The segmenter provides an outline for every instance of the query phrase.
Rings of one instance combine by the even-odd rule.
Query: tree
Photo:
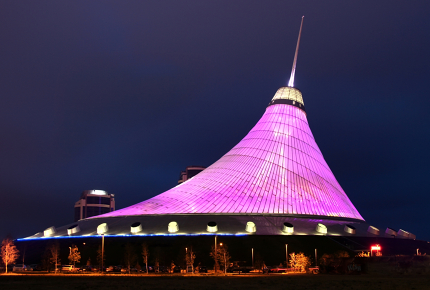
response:
[[[135,267],[138,273],[139,271],[140,273],[141,268],[140,264],[137,262],[135,266]]]
[[[231,257],[228,251],[228,247],[224,244],[220,244],[216,249],[216,252],[214,246],[212,246],[212,250],[211,251],[210,256],[214,258],[215,262],[215,267],[213,268],[217,269],[219,264],[223,267],[225,274],[229,265],[230,265],[230,261]]]
[[[2,260],[5,265],[6,272],[7,274],[7,269],[8,265],[12,264],[17,260],[19,256],[19,252],[15,245],[14,244],[13,240],[9,238],[7,238],[2,241],[1,248],[1,256]]]
[[[215,275],[218,268],[219,270],[219,265],[218,260],[219,262],[218,253],[218,249],[219,248],[215,249],[215,246],[212,245],[210,255],[214,260],[215,263],[214,266]]]
[[[194,252],[193,251],[192,246],[189,251],[187,249],[186,256],[186,263],[188,268],[188,265],[191,265],[192,269],[192,273],[194,273],[194,262],[196,257]]]
[[[363,251],[359,253],[355,256],[358,257],[370,257],[370,252],[365,252]]]
[[[75,267],[76,263],[79,263],[81,258],[80,252],[78,251],[78,247],[75,245],[71,245],[73,246],[68,248],[70,248],[70,250],[68,258],[71,265],[72,264],[72,262]]]
[[[55,273],[57,270],[57,268],[61,263],[59,256],[61,254],[59,253],[60,251],[58,242],[53,244],[49,247],[51,253],[51,257],[50,260],[52,264],[54,264]]]
[[[290,256],[290,265],[297,271],[304,272],[310,265],[310,258],[306,256],[302,253],[294,254],[296,253],[291,253]]]
[[[348,252],[343,250],[338,250],[340,251],[336,252],[335,256],[337,257],[335,258],[349,258],[350,256]]]
[[[91,259],[90,257],[87,261],[86,265],[89,267],[90,265],[91,267]]]
[[[174,269],[176,266],[173,260],[172,259],[170,266],[170,271],[168,272],[173,273],[174,271]]]
[[[257,251],[255,254],[254,269],[262,270],[264,273],[264,261],[260,254]]]
[[[137,256],[136,258],[135,250],[132,244],[128,243],[127,243],[125,247],[124,258],[125,262],[127,266],[128,272],[130,274],[131,265],[135,263]]]
[[[295,269],[296,268],[297,258],[295,253],[293,252],[289,254],[290,258],[289,263],[291,267]]]
[[[158,273],[160,269],[160,260],[158,256],[156,256],[154,262],[155,260],[154,265],[154,271]]]
[[[50,272],[51,257],[50,248],[48,245],[45,249],[44,254],[42,256],[42,268]]]
[[[227,269],[230,264],[230,261],[231,257],[229,254],[227,245],[223,244],[221,244],[219,248],[218,246],[218,252],[220,263],[223,267],[225,275],[227,273]]]
[[[297,256],[297,260],[296,267],[300,270],[298,271],[305,272],[307,268],[308,269],[311,264],[310,259],[309,257],[304,255],[303,253],[299,253]]]
[[[143,260],[145,264],[146,268],[146,272],[148,275],[149,270],[148,269],[148,264],[149,252],[148,245],[145,243],[143,243],[142,246],[142,254]]]

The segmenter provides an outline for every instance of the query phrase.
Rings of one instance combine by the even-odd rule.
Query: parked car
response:
[[[27,266],[27,271],[42,271],[42,269],[41,265],[36,264],[32,264]]]
[[[148,266],[148,272],[154,272],[154,267],[149,265]],[[140,271],[141,272],[147,273],[146,272],[146,266],[144,265]]]
[[[207,267],[205,266],[200,266],[198,270],[200,274],[201,273],[208,273]]]
[[[13,266],[12,270],[13,272],[22,271],[27,271],[27,266],[22,264],[17,264]]]
[[[77,271],[77,268],[73,265],[62,265],[61,270],[62,271],[69,271],[69,272],[73,271]]]
[[[78,271],[83,272],[91,272],[93,270],[92,266],[81,266],[78,270]]]
[[[110,266],[104,271],[109,272],[121,272],[122,270],[122,266]]]
[[[127,267],[123,267],[122,269],[121,267],[121,273],[128,273],[129,271],[129,269]],[[133,267],[131,269],[130,267],[130,273],[134,272],[138,272],[137,268]]]
[[[181,273],[181,267],[179,266],[175,266],[173,270],[173,273]]]

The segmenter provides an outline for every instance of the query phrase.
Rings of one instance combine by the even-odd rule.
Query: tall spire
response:
[[[299,47],[300,40],[304,16],[302,16],[301,24],[298,39],[295,54],[293,63],[292,70],[290,78],[288,85],[290,87],[294,87],[294,80],[296,67],[298,51]]]

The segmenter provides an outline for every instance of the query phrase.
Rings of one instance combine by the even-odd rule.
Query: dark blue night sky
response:
[[[295,85],[302,91],[311,129],[325,158],[344,190],[366,221],[382,230],[388,227],[410,231],[419,239],[430,240],[429,226],[430,126],[430,3],[426,1],[299,1],[175,1],[14,1],[0,2],[0,239],[10,233],[14,238],[29,236],[50,226],[60,226],[73,222],[73,206],[84,189],[101,189],[115,194],[118,209],[147,199],[176,185],[180,171],[188,165],[210,165],[240,141],[259,119],[278,88],[286,85],[290,74],[301,17],[305,16],[298,60]]]

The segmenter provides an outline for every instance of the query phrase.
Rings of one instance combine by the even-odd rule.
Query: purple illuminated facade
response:
[[[134,205],[108,213],[80,220],[74,223],[57,228],[53,226],[24,239],[91,237],[103,235],[107,237],[185,235],[189,236],[212,235],[324,235],[354,237],[377,237],[384,233],[379,229],[366,223],[340,186],[317,145],[310,129],[301,92],[293,86],[299,45],[303,22],[303,16],[290,79],[287,86],[278,89],[260,120],[240,142],[216,162],[196,175],[182,182],[175,187],[154,197]],[[391,237],[395,236],[405,239],[416,239],[415,235],[401,229],[397,232],[388,227],[384,235]]]
[[[340,186],[326,162],[314,139],[307,120],[302,96],[299,90],[291,87],[282,87],[277,92],[262,117],[254,127],[234,148],[205,170],[189,180],[169,190],[143,202],[99,216],[96,218],[141,215],[182,214],[269,214],[295,216],[318,216],[348,218],[359,220],[363,219]]]

